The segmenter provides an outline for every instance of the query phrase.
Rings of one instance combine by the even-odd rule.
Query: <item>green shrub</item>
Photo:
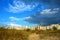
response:
[[[57,30],[57,26],[56,28],[55,26],[51,29],[56,30]]]

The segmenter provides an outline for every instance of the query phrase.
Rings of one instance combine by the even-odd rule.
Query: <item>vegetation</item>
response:
[[[56,28],[55,26],[51,29],[56,30],[57,30],[57,26]]]
[[[39,34],[41,39],[42,38],[43,38],[47,36],[47,37],[50,36],[56,36],[60,37],[60,30],[55,29],[57,28],[52,28],[55,30],[32,30],[30,29],[22,30],[10,29],[4,27],[0,27],[0,40],[28,40],[28,36],[33,33]],[[42,35],[42,36],[41,37],[41,35]]]
[[[29,27],[27,30],[26,28],[26,31],[30,31]]]
[[[28,32],[20,30],[11,29],[7,29],[3,27],[1,27],[0,30],[0,40],[27,40],[28,34]]]

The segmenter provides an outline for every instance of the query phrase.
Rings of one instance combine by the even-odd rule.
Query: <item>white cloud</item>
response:
[[[30,16],[26,17],[24,17],[23,20],[28,19],[30,19],[32,17]]]
[[[18,21],[22,20],[31,19],[31,16],[20,18],[14,17],[12,16],[8,18],[12,21]]]
[[[14,1],[12,6],[12,4],[9,4],[9,6],[8,11],[11,12],[16,13],[24,11],[29,11],[36,7],[37,6],[36,3],[33,5],[27,4],[23,2],[19,1]]]
[[[60,8],[55,8],[52,10],[60,10]]]
[[[11,23],[7,24],[9,29],[15,29],[20,30],[22,26],[18,24],[14,23]]]
[[[46,9],[42,10],[41,14],[53,14],[58,12],[59,10],[59,8],[56,8],[52,9]]]
[[[16,21],[20,20],[20,18],[13,17],[9,17],[10,20],[13,21],[15,20]]]
[[[9,23],[8,26],[15,26],[13,27],[18,26],[22,26],[17,24],[11,23]]]

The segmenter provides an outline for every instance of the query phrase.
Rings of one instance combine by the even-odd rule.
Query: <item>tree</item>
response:
[[[26,31],[30,31],[29,27],[28,29],[27,27]]]
[[[52,30],[53,28],[53,30],[57,30],[57,27],[53,26]]]
[[[3,25],[1,28],[0,26],[0,30],[5,30],[6,29]]]

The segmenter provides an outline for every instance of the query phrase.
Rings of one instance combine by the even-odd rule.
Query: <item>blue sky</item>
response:
[[[56,24],[60,24],[60,20],[59,22],[60,18],[59,19],[60,15],[60,0],[0,0],[0,25],[5,25],[12,24],[16,24],[20,25],[29,26],[42,25],[47,25]]]

